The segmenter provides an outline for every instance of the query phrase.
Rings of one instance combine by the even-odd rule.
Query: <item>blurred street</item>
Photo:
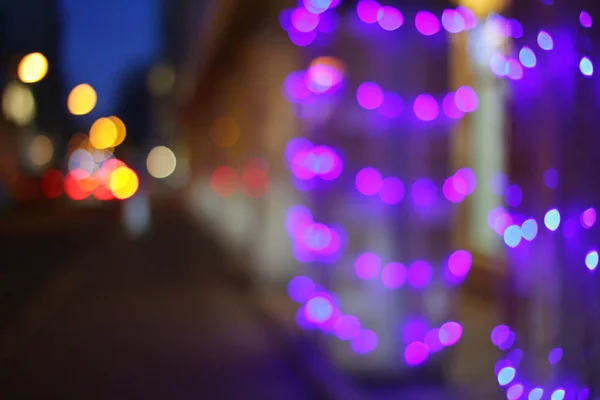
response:
[[[334,369],[311,337],[295,328],[293,317],[296,307],[287,297],[268,298],[254,291],[246,267],[234,260],[210,238],[175,204],[167,202],[153,208],[153,228],[138,240],[127,237],[119,218],[119,207],[57,209],[46,216],[47,226],[38,218],[38,226],[27,231],[27,214],[12,231],[7,223],[3,225],[2,240],[6,263],[2,264],[0,354],[0,394],[2,398],[121,399],[185,399],[190,398],[245,399],[250,392],[255,399],[391,399],[399,397],[421,400],[449,398],[450,394],[440,388],[359,387]],[[464,317],[465,326],[482,325],[481,315],[468,310]],[[489,361],[479,354],[480,366],[466,365],[467,375]],[[473,357],[467,349],[465,358]],[[54,223],[60,217],[63,224]]]
[[[230,274],[233,269],[232,262],[207,238],[198,233],[190,221],[172,206],[156,209],[154,229],[140,241],[126,240],[118,228],[115,208],[84,212],[68,229],[57,227],[57,232],[48,232],[29,244],[31,250],[24,252],[17,246],[7,246],[10,252],[32,258],[25,263],[20,259],[8,257],[3,263],[2,322],[11,321],[2,330],[0,369],[0,394],[2,398],[120,399],[129,398],[159,399],[214,398],[271,398],[304,399],[323,398],[288,357],[288,343],[293,337],[279,336],[261,320],[256,310],[256,301],[246,289],[243,277]],[[56,265],[47,265],[42,261],[50,250],[62,255],[52,257]],[[94,227],[91,237],[80,233],[83,226]],[[30,265],[37,268],[25,271],[19,267]],[[170,240],[175,234],[179,240]]]
[[[494,400],[600,400],[600,305],[597,163],[600,83],[595,72],[598,10],[587,2],[484,0],[379,1],[375,0],[221,0],[88,0],[29,0],[14,2],[0,0],[0,285],[0,399],[117,400],[121,399]]]

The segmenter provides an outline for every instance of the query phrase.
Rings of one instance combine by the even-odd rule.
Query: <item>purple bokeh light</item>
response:
[[[518,383],[509,387],[506,392],[507,400],[516,400],[520,399],[523,394],[525,389],[523,385],[519,383]]]
[[[440,31],[440,23],[437,17],[433,13],[426,11],[418,11],[415,17],[415,26],[418,31],[422,34],[426,36],[430,36],[435,34]]]
[[[383,179],[381,173],[377,169],[370,167],[366,167],[361,170],[357,175],[355,181],[357,190],[362,194],[366,196],[372,196],[378,194],[383,184]]]
[[[588,208],[581,214],[580,221],[581,224],[584,228],[589,229],[595,225],[597,217],[596,212],[594,208]]]
[[[519,80],[523,78],[524,72],[522,64],[517,60],[515,59],[509,59],[507,62],[507,71],[506,75],[510,78],[514,80]]]
[[[587,28],[591,28],[592,26],[592,18],[589,13],[585,11],[581,11],[579,18],[580,23],[583,27]]]
[[[340,23],[340,18],[338,14],[334,11],[329,10],[321,14],[319,24],[317,27],[317,31],[324,33],[330,33],[335,31],[338,27]]]
[[[354,264],[356,275],[361,279],[366,280],[370,280],[375,278],[378,276],[381,269],[381,260],[376,254],[372,253],[363,253],[357,257]]]
[[[449,33],[457,33],[461,32],[465,29],[465,25],[466,25],[464,16],[456,10],[451,9],[447,9],[443,11],[441,19],[442,25]]]
[[[334,328],[335,334],[340,340],[349,340],[353,338],[357,335],[361,328],[361,324],[360,320],[356,317],[352,315],[344,315],[337,319],[336,323]]]
[[[352,339],[351,348],[358,354],[365,354],[370,352],[374,350],[377,346],[378,342],[378,338],[375,332],[371,330],[365,329],[361,329]]]
[[[563,350],[560,348],[554,348],[549,352],[548,359],[550,364],[554,365],[560,362],[563,356]]]
[[[288,36],[292,43],[300,47],[305,47],[313,43],[317,36],[316,29],[308,32],[302,32],[298,30],[293,26],[288,29]]]
[[[439,328],[435,328],[431,330],[425,335],[424,343],[428,346],[431,353],[433,353],[441,351],[444,347],[444,346],[440,341],[439,332]]]
[[[499,346],[501,343],[505,341],[509,333],[511,332],[509,327],[505,325],[498,325],[492,329],[491,335],[490,337],[492,342],[495,346]]]
[[[316,325],[306,319],[305,314],[305,306],[301,306],[297,311],[295,315],[295,320],[297,324],[301,329],[308,330],[315,329]]]
[[[404,22],[404,18],[402,14],[399,10],[394,7],[390,6],[384,6],[379,9],[377,17],[379,25],[383,29],[387,31],[393,31],[398,29],[402,26]]]
[[[412,366],[416,366],[421,364],[425,362],[429,356],[430,352],[429,347],[425,343],[417,341],[409,344],[405,349],[404,354],[404,358],[407,365]]]
[[[459,119],[464,117],[465,113],[458,108],[455,101],[455,92],[449,92],[444,98],[442,102],[442,108],[446,116],[452,119]]]
[[[475,191],[477,184],[476,174],[470,169],[465,167],[456,171],[453,177],[452,183],[456,191],[460,194],[464,196],[470,195]]]
[[[453,176],[446,179],[442,187],[442,191],[447,200],[453,203],[458,203],[464,200],[465,196],[457,191],[453,182],[456,178]]]
[[[391,289],[395,289],[399,288],[403,286],[407,279],[407,269],[402,263],[393,262],[386,265],[383,269],[381,275],[382,283],[387,287]]]
[[[305,8],[299,7],[294,10],[291,15],[291,22],[294,28],[298,31],[304,33],[310,32],[315,30],[319,23],[320,19],[319,15],[312,13]]]
[[[284,81],[283,90],[284,97],[289,101],[295,103],[300,103],[307,99],[311,94],[311,92],[306,85],[304,75],[305,77],[305,71],[296,71],[291,73],[290,73]]]
[[[447,347],[452,346],[458,342],[462,336],[463,328],[460,324],[456,322],[451,321],[445,323],[440,327],[439,332],[439,336],[440,342],[443,346]]]
[[[384,100],[384,95],[383,91],[380,86],[372,82],[365,82],[360,85],[357,89],[356,96],[357,101],[360,106],[367,110],[373,110],[379,107],[383,104]]]
[[[367,0],[360,0],[356,7],[357,14],[360,20],[366,23],[371,24],[378,22],[379,12],[382,7],[377,1]]]
[[[305,303],[311,296],[316,290],[316,286],[314,282],[309,278],[305,276],[297,276],[290,281],[288,285],[288,293],[290,298],[294,301],[301,304]]]
[[[438,117],[439,113],[439,106],[437,102],[434,97],[428,94],[421,94],[416,98],[414,102],[413,107],[414,112],[418,119],[422,120],[427,122],[432,121]]]
[[[380,199],[385,203],[390,205],[394,205],[400,203],[404,197],[405,193],[405,188],[403,182],[399,178],[393,177],[388,177],[383,180],[379,192]]]
[[[305,230],[309,225],[313,223],[313,218],[311,213],[309,209],[302,205],[297,205],[289,208],[287,212],[286,219],[286,227],[288,234],[294,238],[299,238]]]
[[[516,39],[521,38],[523,35],[523,28],[522,24],[518,21],[514,19],[509,19],[508,22],[509,23],[511,36]]]
[[[463,18],[465,22],[465,30],[470,30],[476,27],[478,23],[478,18],[474,12],[470,9],[466,7],[462,6],[460,6],[455,9],[460,13],[460,14]]]
[[[423,288],[427,286],[431,281],[433,273],[431,265],[425,261],[419,260],[410,264],[408,271],[408,281],[411,286],[415,288]]]
[[[291,18],[293,13],[295,9],[291,8],[287,8],[283,10],[282,10],[279,15],[279,22],[282,28],[286,31],[288,31],[292,25]]]
[[[468,86],[461,86],[456,92],[454,98],[458,109],[463,112],[468,113],[476,111],[478,107],[478,98],[477,94],[474,89]]]
[[[464,250],[459,250],[454,252],[450,255],[447,263],[449,271],[457,278],[463,278],[467,275],[471,268],[472,264],[472,256],[468,251]]]
[[[520,206],[523,198],[523,193],[521,187],[517,185],[512,185],[506,188],[504,198],[505,196],[505,201],[508,205],[512,207],[516,207]]]

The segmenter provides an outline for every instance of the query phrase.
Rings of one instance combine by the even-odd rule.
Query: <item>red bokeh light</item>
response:
[[[227,197],[232,195],[236,193],[238,189],[239,185],[239,177],[237,171],[233,167],[229,166],[222,166],[215,169],[212,174],[211,179],[211,186],[214,192],[218,195],[222,197]]]
[[[93,194],[96,199],[103,201],[107,201],[115,199],[115,197],[113,194],[106,185],[102,182],[101,182],[94,191]]]
[[[260,197],[266,192],[269,182],[269,173],[264,163],[259,160],[252,160],[243,169],[241,178],[244,186],[244,193],[249,197],[255,198]]]
[[[42,178],[42,191],[45,196],[50,199],[57,198],[61,196],[63,192],[64,178],[63,174],[57,169],[51,169],[46,172]]]
[[[79,182],[87,179],[91,176],[85,171],[80,169],[75,169],[68,174],[64,182],[64,187],[66,195],[73,200],[83,200],[89,197],[92,191],[86,191],[85,189],[87,185],[83,185]]]

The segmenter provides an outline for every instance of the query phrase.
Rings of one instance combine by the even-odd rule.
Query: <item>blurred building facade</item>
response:
[[[66,96],[59,60],[61,52],[60,44],[61,22],[57,1],[42,1],[30,0],[21,2],[4,1],[0,4],[1,32],[2,44],[0,48],[0,83],[7,103],[7,89],[18,84],[17,67],[22,57],[30,53],[40,52],[47,58],[49,66],[47,74],[42,81],[28,85],[22,84],[22,91],[30,91],[34,98],[33,110],[34,114],[33,119],[22,124],[17,124],[6,119],[6,115],[2,116],[0,135],[2,146],[0,180],[8,198],[18,202],[42,199],[39,176],[41,171],[31,161],[29,153],[34,140],[41,133],[52,141],[52,156],[49,162],[55,165],[61,153],[71,126],[64,100]]]
[[[324,40],[303,48],[292,46],[286,33],[275,21],[282,5],[272,3],[269,23],[241,5],[225,7],[214,32],[228,32],[205,54],[203,66],[197,68],[196,94],[190,97],[182,118],[192,159],[189,202],[222,238],[255,266],[254,273],[266,287],[283,289],[290,277],[304,273],[339,295],[342,304],[379,334],[379,349],[365,357],[356,358],[344,343],[332,342],[332,354],[343,367],[363,375],[408,374],[402,363],[402,324],[416,316],[425,316],[431,326],[453,317],[463,324],[465,337],[456,352],[439,356],[437,363],[451,380],[465,384],[497,385],[493,363],[506,355],[489,345],[489,332],[500,323],[508,324],[517,334],[516,350],[524,352],[522,378],[548,387],[568,384],[575,388],[593,384],[586,375],[597,353],[591,340],[597,327],[596,314],[587,303],[596,291],[582,260],[596,238],[592,232],[578,229],[580,214],[599,200],[589,173],[594,156],[589,153],[594,118],[579,105],[595,105],[597,89],[591,87],[579,71],[577,61],[589,51],[594,29],[582,29],[578,17],[584,4],[545,5],[541,4],[518,5],[511,11],[507,2],[465,1],[477,14],[478,28],[437,39],[398,33],[396,43],[387,42],[378,26],[356,24],[355,4],[342,2],[336,40]],[[439,183],[459,169],[467,166],[477,175],[477,190],[462,203],[423,212],[407,201],[392,209],[349,193],[360,168],[376,166],[384,176],[400,175],[407,184],[425,176]],[[466,84],[478,93],[478,109],[454,122],[427,125],[395,124],[356,106],[355,88],[364,81],[375,81],[386,90],[400,92],[409,99],[420,93],[445,93]],[[440,272],[454,249],[467,249],[473,257],[473,266],[462,290],[441,284],[416,293],[389,293],[377,283],[357,282],[352,272],[357,255],[371,251],[384,261],[426,259]],[[284,227],[291,205],[308,205],[315,220],[327,224],[343,223],[347,241],[343,256],[332,267],[298,261]],[[298,105],[286,102],[282,86],[291,72],[303,70],[319,56],[336,56],[350,72],[345,94],[338,99]],[[288,142],[299,135],[342,151],[345,174],[334,184],[318,184],[310,190],[294,181],[283,159]],[[553,33],[556,53],[538,53],[538,68],[533,72],[520,66],[509,79],[490,68],[490,60],[497,52],[517,60],[524,44],[534,49],[539,26]],[[269,172],[269,189],[263,196],[247,196],[242,176],[247,163],[258,162]],[[535,240],[519,238],[524,244],[517,248],[505,232],[508,225],[518,227],[533,218],[536,222]],[[223,147],[215,139],[215,123],[227,118],[229,129],[238,130],[236,144]],[[508,12],[520,22],[511,34],[500,34],[492,12]],[[548,228],[545,213],[554,207],[561,209],[563,221],[558,235]],[[563,368],[548,363],[548,354],[560,345],[566,354]],[[407,1],[402,10],[408,22],[416,9]],[[564,282],[568,276],[578,280],[571,287]],[[510,215],[511,223],[500,228],[506,215]],[[553,184],[555,174],[565,186]],[[571,70],[563,76],[566,59]],[[504,210],[500,218],[490,211]],[[574,129],[573,121],[584,121]],[[411,196],[406,185],[406,201]],[[407,100],[405,111],[412,112]]]

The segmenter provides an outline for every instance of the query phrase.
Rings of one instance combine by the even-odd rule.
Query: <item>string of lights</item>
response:
[[[493,13],[482,23],[474,12],[465,7],[444,10],[439,16],[424,10],[410,15],[390,6],[385,6],[373,0],[360,0],[356,7],[354,24],[378,25],[383,31],[397,31],[413,18],[416,31],[425,36],[434,36],[443,29],[450,34],[479,29],[484,41],[527,40],[531,32],[518,21]],[[352,347],[358,354],[373,350],[377,344],[377,333],[362,328],[357,317],[341,313],[338,298],[302,275],[293,279],[289,287],[290,297],[301,304],[299,324],[304,327],[320,326],[325,332],[333,329],[341,340],[352,340]],[[502,324],[492,331],[492,343],[503,351],[509,351],[496,365],[496,375],[500,386],[506,389],[506,395],[509,400],[524,398],[539,400],[548,392],[552,400],[560,400],[576,394],[578,399],[588,398],[590,389],[557,387],[550,389],[527,385],[519,378],[518,367],[523,357],[522,350],[512,348],[517,335]],[[278,20],[292,43],[300,47],[319,44],[319,38],[333,35],[343,21],[336,9],[340,2],[329,0],[303,0],[297,8],[283,10]],[[320,57],[313,60],[307,70],[290,73],[283,86],[284,98],[296,105],[312,104],[318,96],[334,94],[344,87],[347,72],[343,63],[332,57]],[[315,179],[334,180],[344,172],[343,160],[337,151],[327,146],[315,146],[304,137],[291,140],[286,149],[287,164],[296,180],[309,181]],[[381,279],[384,286],[396,290],[407,282],[414,288],[425,287],[432,279],[432,265],[425,261],[415,261],[407,267],[397,262],[390,262],[383,267],[380,257],[373,253],[362,253],[356,259],[354,265],[356,277],[364,280]],[[534,241],[538,234],[540,220],[551,233],[561,226],[561,212],[554,207],[538,218],[526,217],[501,207],[491,210],[488,216],[489,227],[502,236],[508,248],[517,248],[521,243]],[[288,213],[287,226],[295,248],[303,247],[310,253],[340,254],[344,231],[313,222],[310,211],[302,206],[296,206]],[[430,122],[438,118],[441,109],[449,119],[460,119],[478,109],[479,100],[476,91],[468,86],[461,86],[452,92],[439,96],[424,93],[416,96],[412,102],[413,115],[421,122]],[[475,49],[475,58],[497,77],[518,81],[524,79],[527,70],[535,68],[543,57],[530,45],[521,45],[511,50],[512,55],[496,51],[489,54],[485,48]],[[456,322],[447,322],[440,327],[424,331],[405,347],[405,364],[412,366],[422,364],[431,353],[456,343],[462,335],[462,326]],[[379,196],[383,203],[393,205],[401,202],[406,191],[403,181],[396,177],[385,177],[374,167],[365,167],[356,174],[355,182],[357,191],[364,196]],[[356,88],[356,100],[359,106],[368,111],[375,111],[392,120],[402,114],[404,99],[398,93],[385,91],[375,82],[363,82]],[[446,199],[453,203],[461,202],[475,190],[475,173],[464,167],[447,179],[441,187]],[[446,264],[446,280],[456,283],[464,279],[471,266],[471,256],[466,250],[458,250],[450,255]],[[411,198],[416,205],[426,207],[439,189],[430,179],[422,178],[411,184]],[[578,225],[587,231],[596,224],[596,210],[590,207],[581,212],[576,223],[571,217],[563,231],[565,237],[574,235]],[[513,209],[520,206],[524,194],[518,185],[495,185],[501,187],[506,204]],[[534,40],[541,53],[555,49],[555,40],[547,30],[538,30]],[[577,65],[584,78],[594,76],[594,64],[588,54],[580,54]],[[595,270],[599,261],[598,250],[592,249],[585,254],[585,265],[591,271]],[[543,176],[546,187],[555,188],[558,183],[558,173],[550,168]],[[592,28],[592,17],[586,10],[579,13],[579,23],[583,29]],[[554,365],[560,362],[564,350],[556,347],[548,355],[549,362]],[[300,256],[302,262],[320,261],[318,256]],[[311,185],[295,185],[302,190],[311,190]]]

